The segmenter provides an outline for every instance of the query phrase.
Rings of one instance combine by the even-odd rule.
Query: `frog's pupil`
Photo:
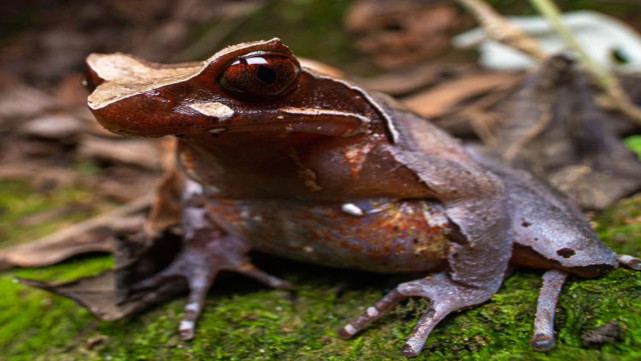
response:
[[[277,76],[276,72],[272,69],[266,66],[260,65],[257,71],[257,78],[266,83],[270,85],[274,83],[276,80]]]

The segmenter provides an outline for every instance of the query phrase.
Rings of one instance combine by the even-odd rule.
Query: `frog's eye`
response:
[[[233,61],[223,72],[219,80],[219,84],[233,95],[244,100],[253,100],[258,101],[272,99],[283,95],[292,89],[300,73],[300,67],[296,61],[288,57],[282,55],[268,54],[258,54],[253,56],[244,56]]]

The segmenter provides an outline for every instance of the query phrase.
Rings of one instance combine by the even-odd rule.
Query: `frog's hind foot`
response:
[[[203,310],[207,294],[217,275],[221,271],[233,271],[255,279],[264,284],[277,289],[291,289],[290,283],[263,272],[250,263],[247,254],[249,247],[242,241],[230,236],[225,236],[211,228],[204,227],[185,240],[183,249],[177,257],[167,268],[147,279],[141,281],[132,287],[133,292],[155,289],[167,281],[178,278],[182,278],[186,280],[189,290],[189,294],[182,320],[179,327],[179,335],[184,341],[193,339],[196,322]]]
[[[422,316],[403,347],[402,352],[405,356],[411,357],[416,356],[421,352],[427,338],[436,325],[448,315],[453,312],[479,304],[489,299],[494,294],[493,290],[467,286],[453,282],[446,273],[439,273],[429,277],[401,284],[373,306],[368,308],[364,314],[355,319],[338,331],[339,335],[344,338],[350,338],[373,322],[386,314],[401,301],[410,297],[425,297],[430,299],[432,303],[430,307]]]

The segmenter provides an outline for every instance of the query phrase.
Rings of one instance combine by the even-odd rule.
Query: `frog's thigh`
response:
[[[511,252],[511,243],[508,233],[508,221],[504,201],[502,184],[491,175],[471,167],[468,168],[452,162],[418,153],[396,151],[394,155],[399,162],[414,171],[423,183],[436,194],[446,208],[446,212],[450,220],[459,227],[463,240],[453,239],[448,256],[449,272],[442,272],[429,277],[401,284],[358,318],[347,324],[339,333],[342,337],[351,337],[370,323],[381,317],[402,300],[409,297],[426,297],[432,301],[430,309],[422,316],[403,349],[405,356],[415,356],[421,351],[428,336],[435,326],[450,313],[485,302],[497,291],[504,278]]]
[[[511,238],[508,233],[509,219],[505,206],[503,185],[496,177],[484,171],[420,153],[396,151],[394,155],[397,160],[412,170],[429,189],[434,192],[445,207],[447,216],[458,228],[462,237],[454,237],[448,257],[451,279],[459,283],[486,290],[493,293],[497,290],[501,283],[511,255]]]

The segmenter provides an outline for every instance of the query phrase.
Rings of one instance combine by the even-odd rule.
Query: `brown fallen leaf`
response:
[[[7,249],[0,250],[0,269],[7,269],[15,267],[40,267],[55,264],[76,255],[91,252],[112,252],[114,248],[113,244],[107,239],[115,234],[123,231],[134,232],[142,228],[144,221],[144,216],[134,216],[149,206],[151,202],[151,195],[146,195],[126,205],[96,217],[63,229],[39,240]]]
[[[77,180],[78,176],[72,169],[36,161],[26,162],[18,160],[2,164],[0,168],[0,180],[29,180],[35,183],[54,183],[58,185],[68,185],[73,183]]]
[[[354,3],[349,10],[344,20],[345,27],[351,32],[357,35],[356,46],[365,53],[370,54],[376,64],[387,69],[401,68],[421,63],[440,54],[448,48],[453,34],[462,27],[463,23],[459,10],[454,4],[408,0],[387,1],[369,0],[361,0]]]
[[[521,79],[522,75],[518,73],[508,72],[488,72],[484,73],[466,75],[461,78],[446,82],[428,90],[403,98],[402,102],[413,111],[427,118],[440,116],[445,114],[449,110],[456,105],[470,98],[483,95],[491,91],[495,91],[512,87],[515,83]]]
[[[154,170],[162,170],[162,151],[155,145],[153,140],[103,138],[90,135],[85,135],[82,140],[80,145],[79,154],[84,157],[91,158],[113,162],[133,165],[144,168]]]
[[[20,84],[7,89],[0,93],[0,118],[18,118],[22,119],[34,117],[44,111],[52,108],[56,106],[56,101],[51,97],[42,91],[24,84]]]
[[[115,269],[96,276],[83,278],[72,282],[57,284],[50,284],[34,280],[18,279],[25,285],[36,287],[67,297],[87,308],[93,315],[102,320],[113,321],[135,313],[152,305],[159,303],[187,291],[186,283],[181,279],[169,280],[157,288],[132,291],[131,287],[138,281],[150,276],[167,266],[180,249],[180,238],[169,233],[163,233],[153,240],[140,233],[129,237],[122,237],[115,239],[115,256],[116,264]]]
[[[63,113],[56,114],[49,114],[31,120],[23,124],[18,131],[24,135],[46,139],[68,142],[79,135],[83,130],[83,125],[81,121],[70,115]]]
[[[434,85],[448,77],[454,77],[461,73],[465,73],[471,70],[471,66],[461,65],[439,64],[430,64],[426,65],[407,69],[401,71],[389,72],[378,77],[357,79],[357,82],[370,90],[378,91],[393,96],[404,96],[423,88]]]
[[[617,133],[617,126],[612,114],[605,110],[597,101],[595,88],[587,75],[566,58],[560,56],[551,58],[537,69],[525,76],[513,89],[498,91],[453,110],[437,119],[436,123],[455,131],[460,136],[465,131],[460,120],[464,118],[468,126],[484,141],[487,148],[501,155],[515,167],[529,170],[541,177],[547,179],[557,188],[575,200],[582,208],[596,210],[604,209],[619,199],[641,189],[641,164],[631,150],[624,145]],[[484,133],[478,129],[487,129]]]
[[[22,227],[30,226],[34,226],[38,224],[51,221],[57,218],[60,218],[72,214],[80,212],[91,212],[94,208],[93,204],[87,203],[73,203],[67,206],[61,207],[48,210],[41,212],[22,218],[15,223]]]

